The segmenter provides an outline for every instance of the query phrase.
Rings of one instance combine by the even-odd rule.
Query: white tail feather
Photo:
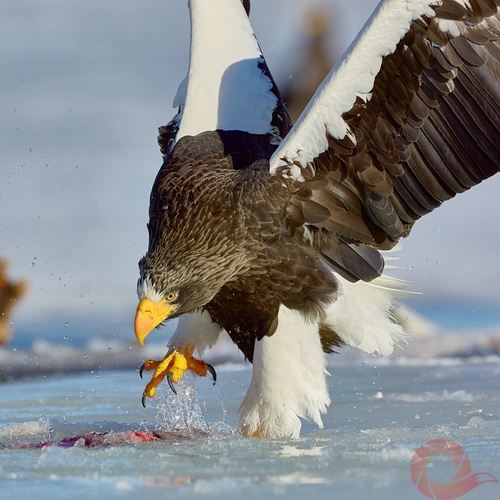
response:
[[[347,345],[355,347],[364,353],[373,354],[377,353],[386,356],[391,354],[395,346],[407,345],[410,336],[394,320],[391,313],[394,298],[406,296],[412,293],[406,290],[408,282],[384,274],[370,283],[361,282],[351,283],[337,275],[341,285],[337,300],[327,309],[327,318],[325,323],[334,330]]]

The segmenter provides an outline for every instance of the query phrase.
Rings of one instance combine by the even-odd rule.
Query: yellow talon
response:
[[[178,351],[173,351],[160,361],[148,360],[141,366],[140,373],[141,379],[144,370],[149,371],[155,370],[151,381],[147,384],[142,397],[142,403],[145,408],[146,397],[153,398],[156,392],[156,388],[163,380],[166,376],[173,393],[177,393],[172,383],[177,383],[182,379],[184,372],[188,369],[201,376],[206,376],[208,371],[212,375],[215,385],[216,377],[216,373],[213,367],[201,360],[196,359],[188,352],[182,353]]]

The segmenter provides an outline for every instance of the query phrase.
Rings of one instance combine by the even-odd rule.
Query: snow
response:
[[[196,380],[197,397],[193,398],[192,380],[180,391],[182,400],[177,399],[164,384],[153,404],[144,410],[139,402],[144,384],[135,370],[98,370],[77,374],[56,374],[13,381],[2,386],[3,405],[0,410],[0,490],[5,497],[35,495],[39,498],[64,498],[71,491],[74,498],[110,497],[115,498],[133,498],[143,493],[188,498],[198,495],[204,498],[239,498],[285,496],[293,499],[313,495],[318,498],[351,498],[362,495],[375,499],[402,497],[413,499],[423,498],[410,480],[410,464],[414,451],[429,439],[444,438],[458,442],[469,455],[474,472],[488,472],[499,478],[498,456],[500,448],[500,357],[443,359],[434,358],[423,365],[395,358],[380,364],[380,358],[359,358],[343,363],[339,355],[331,359],[329,384],[333,403],[324,419],[324,431],[305,421],[300,439],[259,440],[242,438],[237,431],[237,410],[250,379],[250,370],[233,370],[230,364],[221,369],[216,388],[206,379]],[[67,448],[52,446],[36,449],[18,447],[20,443],[37,444],[92,432],[109,433],[108,439],[119,441],[120,433],[152,429],[163,431],[164,440],[139,444],[129,443],[93,448],[77,445]],[[500,485],[484,484],[467,495],[468,499],[498,499]]]

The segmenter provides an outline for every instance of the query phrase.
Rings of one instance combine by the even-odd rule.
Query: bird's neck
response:
[[[264,60],[241,0],[190,0],[191,38],[189,67],[184,105],[181,105],[182,117],[176,141],[187,135],[196,135],[207,130],[240,130],[252,133],[269,133],[273,110],[276,104],[276,96],[270,91],[272,83],[257,65]]]

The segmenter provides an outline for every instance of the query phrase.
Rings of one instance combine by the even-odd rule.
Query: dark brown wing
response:
[[[175,143],[176,136],[179,128],[180,118],[180,112],[167,124],[158,128],[159,135],[158,136],[158,142],[162,156],[165,160],[173,150]]]
[[[462,0],[444,0],[441,5],[423,15],[408,20],[408,28],[393,48],[388,47],[369,91],[356,91],[357,81],[351,82],[354,90],[350,104],[335,102],[335,97],[320,89],[305,114],[271,159],[271,171],[289,179],[293,195],[289,210],[290,226],[322,251],[331,264],[350,279],[372,279],[382,270],[382,262],[374,248],[389,249],[402,237],[407,236],[415,221],[449,199],[498,172],[500,168],[500,23],[497,11],[500,0],[469,0],[470,9]],[[326,79],[323,87],[330,85],[338,90],[338,82],[350,65],[359,63],[361,47],[385,20],[387,26],[387,13],[381,9],[359,45],[353,48],[343,64]],[[337,108],[347,109],[341,115],[345,133],[340,133],[335,114],[320,113],[329,98]],[[318,130],[328,130],[316,143],[306,140],[312,124]],[[314,113],[318,113],[322,128],[316,123]]]

